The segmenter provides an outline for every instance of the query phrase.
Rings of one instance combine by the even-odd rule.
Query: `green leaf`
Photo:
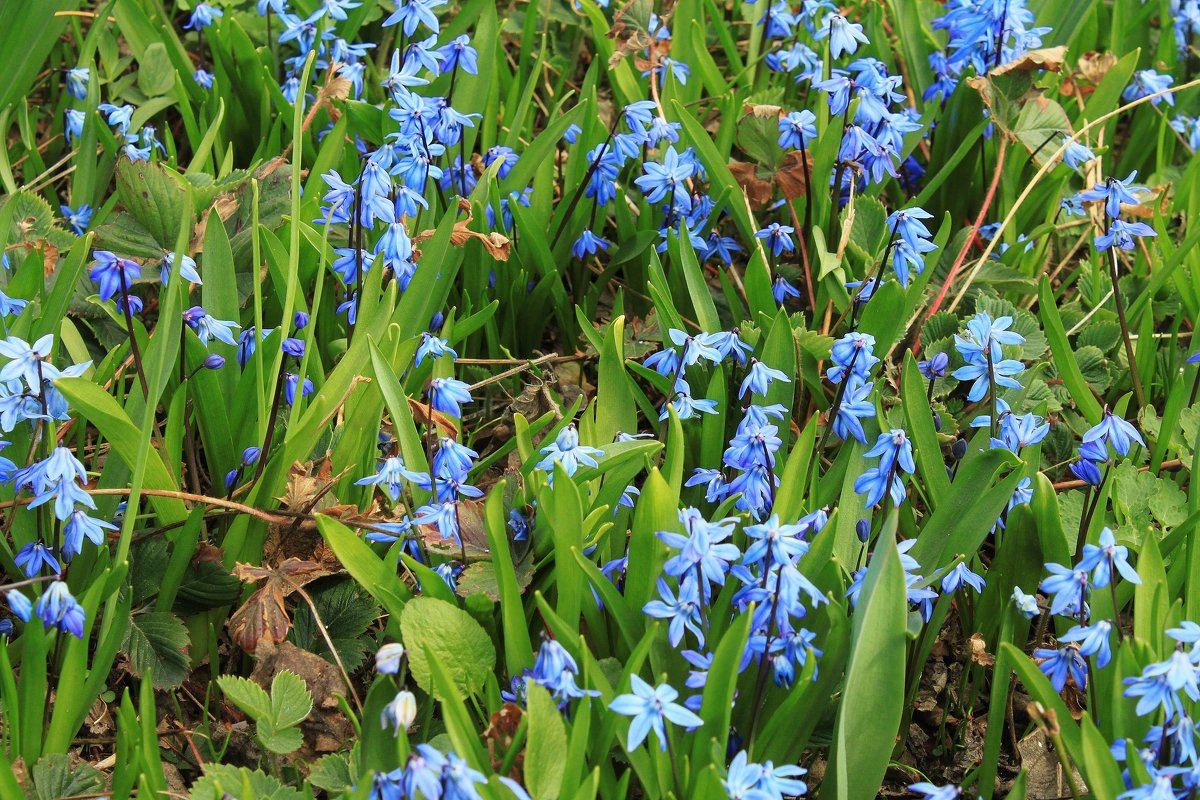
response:
[[[829,776],[834,779],[839,800],[849,800],[874,796],[888,767],[904,705],[907,603],[904,575],[897,548],[881,536],[882,543],[873,554],[862,589],[862,600],[855,610],[843,698],[854,698],[853,702],[843,701],[839,710]]]
[[[272,711],[272,702],[270,697],[262,687],[248,679],[235,676],[223,675],[217,678],[218,685],[225,697],[247,714],[257,721],[270,719]]]
[[[175,80],[175,70],[171,62],[164,44],[156,41],[150,44],[138,59],[139,67],[137,74],[138,87],[148,98],[166,94],[174,88]]]
[[[350,787],[357,782],[358,776],[351,773],[350,758],[346,753],[332,753],[322,757],[314,763],[308,777],[309,783],[334,795]]]
[[[290,727],[277,730],[266,729],[260,724],[257,730],[258,739],[265,747],[275,753],[283,755],[289,754],[299,749],[303,743],[303,734],[298,728]]]
[[[525,785],[534,800],[557,800],[561,791],[567,753],[567,736],[562,716],[550,694],[541,686],[529,680],[527,684],[528,731],[524,762]]]
[[[352,580],[345,580],[312,592],[311,596],[320,618],[346,670],[353,672],[363,661],[370,642],[363,634],[378,615],[378,607],[368,592]],[[318,631],[311,610],[303,603],[294,614],[292,630],[289,635],[296,644],[304,649],[333,660],[324,636]]]
[[[928,402],[926,384],[911,353],[906,353],[902,376],[902,392],[904,412],[916,451],[916,461],[925,484],[930,506],[936,509],[942,498],[952,489],[933,421],[932,412]]]
[[[305,800],[305,795],[298,790],[283,785],[275,778],[259,770],[250,770],[229,765],[210,762],[204,765],[204,775],[193,786],[189,796],[189,800],[223,800],[227,797],[235,797],[246,800]]]
[[[241,595],[242,583],[220,563],[212,561],[200,561],[202,562],[189,564],[176,595],[174,610],[185,615],[195,614],[234,603]]]
[[[31,791],[26,795],[33,800],[58,800],[79,795],[88,795],[102,791],[105,784],[101,773],[85,761],[79,761],[64,753],[56,753],[43,756],[34,764],[30,772]]]
[[[164,251],[174,251],[187,202],[189,189],[183,178],[159,162],[141,161],[134,162],[127,159],[120,159],[116,172],[116,185],[117,193],[124,207]],[[188,220],[189,229],[193,220]]]
[[[407,603],[401,615],[400,624],[403,642],[407,650],[414,679],[421,688],[439,698],[444,697],[436,689],[426,651],[433,653],[446,669],[455,686],[464,694],[475,694],[482,688],[487,674],[495,668],[496,653],[491,639],[480,625],[466,612],[444,601],[426,597],[416,597]]]
[[[373,552],[370,546],[341,523],[326,515],[317,515],[317,526],[325,540],[352,578],[371,593],[380,604],[393,616],[398,616],[405,603],[406,593],[402,593],[403,585],[397,577],[394,562],[391,566]]]
[[[131,673],[140,677],[150,672],[155,688],[165,688],[179,686],[188,673],[190,664],[187,650],[190,640],[186,627],[173,613],[153,611],[132,616],[121,650],[129,655]]]
[[[271,706],[271,721],[274,728],[290,727],[298,724],[306,718],[312,710],[313,700],[305,681],[295,673],[287,670],[277,673],[272,681],[270,694]]]
[[[1047,278],[1043,278],[1039,291],[1039,313],[1052,355],[1054,363],[1077,408],[1092,425],[1096,424],[1101,420],[1102,412],[1100,404],[1093,395],[1075,361],[1072,347],[1068,341],[1050,284]]]

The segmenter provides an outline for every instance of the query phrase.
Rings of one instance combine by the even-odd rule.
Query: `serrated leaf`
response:
[[[349,755],[341,753],[333,753],[324,756],[314,763],[308,777],[308,782],[317,787],[334,794],[352,786],[357,781],[357,776],[351,774]]]
[[[1054,140],[1064,133],[1070,130],[1070,123],[1065,111],[1060,104],[1041,95],[1035,95],[1021,109],[1013,126],[1013,133],[1016,138],[1035,158],[1039,165],[1047,163],[1057,150]]]
[[[345,580],[311,593],[313,602],[337,653],[348,671],[354,671],[363,661],[369,644],[362,636],[378,615],[379,608],[370,595],[353,580]],[[299,646],[324,657],[331,656],[324,636],[317,630],[315,621],[306,603],[296,609],[289,638]]]
[[[132,606],[136,608],[145,604],[147,600],[157,595],[162,577],[169,561],[169,543],[162,537],[156,537],[140,543],[133,547],[131,553],[132,566],[130,572],[132,598]]]
[[[500,601],[500,592],[495,565],[490,561],[472,563],[459,577],[456,583],[455,592],[462,597],[468,597],[475,594],[482,594],[494,601]],[[526,559],[515,565],[516,588],[523,593],[532,581],[533,573],[532,559]]]
[[[187,650],[190,640],[186,626],[171,612],[146,612],[132,616],[121,650],[129,656],[131,673],[140,677],[152,670],[153,685],[157,688],[166,688],[180,685],[188,672],[190,664]]]
[[[176,597],[175,610],[184,615],[192,614],[233,604],[241,595],[241,583],[231,572],[218,562],[207,560],[188,565]]]
[[[1080,372],[1087,383],[1098,391],[1102,392],[1109,386],[1110,378],[1107,361],[1103,353],[1099,348],[1092,346],[1086,346],[1075,349],[1074,356]]]
[[[302,800],[306,796],[298,790],[283,785],[275,778],[259,770],[254,770],[209,762],[204,768],[204,775],[194,784],[189,796],[190,800],[222,800],[229,796],[241,798],[252,797],[256,800]]]
[[[307,717],[312,709],[313,699],[305,681],[295,673],[288,670],[283,670],[277,674],[272,681],[270,697],[271,701],[271,721],[274,728],[281,729],[297,725]]]
[[[1108,320],[1093,320],[1087,324],[1077,337],[1077,345],[1081,347],[1093,346],[1106,353],[1111,352],[1121,340],[1120,327],[1119,322]]]
[[[76,760],[64,753],[56,753],[43,756],[33,766],[30,772],[31,789],[26,795],[33,800],[55,800],[82,795],[86,796],[101,791],[104,786],[104,779],[100,772],[87,763]]]
[[[444,601],[426,597],[416,597],[405,605],[400,621],[403,643],[407,650],[414,679],[421,688],[441,699],[434,686],[430,664],[425,651],[432,652],[444,666],[457,688],[465,694],[474,694],[480,690],[487,674],[493,670],[496,662],[496,652],[491,640],[481,626],[466,612]]]
[[[925,341],[937,341],[949,338],[959,330],[961,324],[957,316],[951,313],[939,311],[926,321],[921,337]]]
[[[160,247],[159,253],[174,250],[185,208],[187,204],[189,190],[186,182],[177,174],[158,162],[139,161],[135,162],[122,158],[118,163],[116,173],[116,186],[118,195],[126,210],[138,222]],[[192,220],[188,220],[187,224],[190,232]]]
[[[244,712],[256,720],[270,719],[272,711],[272,702],[270,697],[262,687],[246,678],[224,675],[217,678],[218,686],[226,697]]]
[[[260,724],[257,732],[259,741],[268,749],[277,754],[286,755],[299,749],[303,743],[303,733],[297,728],[292,727],[268,731]]]

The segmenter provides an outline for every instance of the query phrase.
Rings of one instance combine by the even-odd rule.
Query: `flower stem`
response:
[[[148,398],[149,393],[148,384],[144,371],[142,357],[135,333],[132,318],[132,313],[129,302],[129,295],[127,281],[123,268],[118,266],[117,270],[120,280],[122,302],[120,304],[124,313],[127,334],[129,338],[132,356],[144,397]]]
[[[1117,252],[1115,246],[1109,248],[1111,256],[1110,260],[1114,302],[1116,307],[1134,390],[1139,409],[1145,407],[1145,397],[1138,369],[1132,344],[1127,321],[1124,301],[1119,286],[1119,268]]]

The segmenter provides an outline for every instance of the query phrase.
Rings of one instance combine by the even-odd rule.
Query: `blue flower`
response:
[[[1124,419],[1113,414],[1106,407],[1102,421],[1084,434],[1082,441],[1084,445],[1095,443],[1103,447],[1109,445],[1121,456],[1127,456],[1134,442],[1145,448],[1145,442],[1135,427]],[[4,373],[0,370],[0,379],[4,379]]]
[[[899,506],[907,496],[900,471],[910,474],[915,470],[911,443],[902,429],[893,429],[879,435],[874,446],[865,453],[865,457],[880,457],[879,466],[867,470],[855,480],[854,488],[857,493],[867,495],[866,506],[873,506],[879,503],[886,492],[890,494],[895,505]]]
[[[196,261],[185,253],[180,260],[179,274],[183,279],[195,284],[203,284],[197,269]],[[160,280],[163,285],[167,285],[174,266],[176,254],[172,252],[166,252],[161,262]]]
[[[1072,643],[1077,643],[1079,651],[1083,656],[1097,656],[1096,668],[1104,668],[1111,659],[1110,636],[1113,626],[1108,620],[1101,620],[1088,626],[1075,625],[1064,634],[1058,637],[1059,642]]]
[[[48,358],[53,344],[53,334],[46,334],[31,345],[18,337],[11,336],[0,342],[0,354],[11,360],[0,369],[0,381],[7,382],[19,379],[23,380],[31,393],[36,396],[40,394],[43,380],[57,378],[57,371],[43,360]]]
[[[650,160],[643,165],[645,173],[633,181],[646,195],[646,200],[651,203],[658,203],[681,194],[685,197],[690,196],[685,182],[692,177],[694,170],[692,162],[683,160],[672,145],[664,154],[662,165]]]
[[[934,354],[929,360],[923,360],[918,363],[918,368],[921,374],[930,381],[944,377],[947,373],[949,361],[949,356],[943,352]]]
[[[806,149],[818,137],[815,124],[816,118],[812,112],[806,109],[799,111],[792,111],[783,116],[778,123],[780,134],[778,141],[780,147],[786,149]]]
[[[999,416],[999,439],[992,439],[992,446],[1004,448],[1018,454],[1023,447],[1035,445],[1045,439],[1049,431],[1049,424],[1044,422],[1042,418],[1034,414],[1016,415],[1011,413],[1007,413]]]
[[[1026,368],[1020,361],[1006,359],[988,364],[981,355],[975,355],[976,360],[970,362],[954,371],[953,377],[961,381],[975,380],[968,394],[968,401],[975,402],[982,400],[989,390],[993,381],[999,386],[1017,389],[1022,388],[1020,383],[1015,380],[1015,376],[1022,374]]]
[[[723,474],[720,469],[696,467],[690,478],[686,481],[685,486],[690,487],[703,485],[706,491],[705,498],[708,503],[716,503],[728,496],[729,490]]]
[[[744,398],[748,392],[765,397],[768,393],[770,384],[777,380],[787,383],[791,381],[784,372],[769,367],[764,363],[752,358],[750,362],[750,367],[747,375],[740,387],[739,398]]]
[[[453,378],[433,378],[430,383],[428,391],[429,400],[433,408],[437,411],[457,418],[461,417],[461,405],[471,402],[470,386],[464,382]]]
[[[852,437],[862,443],[866,444],[866,435],[860,419],[874,418],[876,414],[876,406],[870,399],[874,383],[865,383],[858,375],[851,375],[847,381],[846,388],[832,425],[833,433],[844,441]]]
[[[537,464],[537,468],[553,472],[555,462],[561,464],[568,475],[574,475],[580,466],[596,467],[597,463],[594,456],[603,456],[602,450],[579,444],[579,434],[573,422],[560,431],[554,442],[544,447],[539,451],[546,456]]]
[[[962,791],[958,786],[950,785],[940,787],[928,782],[919,782],[908,786],[909,791],[920,794],[924,800],[956,800],[962,795]]]
[[[1117,545],[1113,531],[1105,526],[1100,535],[1098,545],[1084,544],[1081,558],[1077,568],[1086,571],[1093,571],[1092,581],[1095,588],[1103,588],[1109,585],[1114,568],[1128,581],[1134,584],[1141,584],[1140,578],[1128,561],[1129,549],[1122,545]]]
[[[1106,233],[1096,238],[1095,243],[1097,251],[1103,252],[1114,245],[1125,250],[1132,250],[1136,246],[1132,237],[1153,237],[1157,235],[1153,228],[1145,223],[1139,222],[1129,223],[1115,218]]]
[[[834,365],[827,372],[828,379],[835,384],[840,383],[847,374],[853,374],[864,380],[869,379],[871,368],[881,360],[873,355],[875,340],[873,336],[865,333],[851,332],[834,343],[831,350],[831,360]]]
[[[941,586],[943,593],[952,593],[962,586],[967,585],[974,589],[977,593],[982,592],[986,581],[980,576],[970,571],[965,562],[960,562],[942,578]]]
[[[683,508],[677,513],[686,535],[664,531],[657,532],[657,537],[679,553],[668,559],[664,565],[664,571],[668,576],[677,577],[698,573],[704,580],[703,590],[706,600],[708,596],[708,584],[712,583],[723,586],[730,562],[740,557],[741,553],[736,545],[724,542],[733,534],[735,520],[728,518],[709,523],[696,508]]]
[[[1032,655],[1038,662],[1039,669],[1048,677],[1056,693],[1063,691],[1069,677],[1073,679],[1079,690],[1085,690],[1087,681],[1087,665],[1077,648],[1072,645],[1055,650],[1044,648],[1037,648]]]
[[[223,17],[223,10],[204,2],[195,4],[188,21],[183,27],[187,30],[199,30],[213,24],[216,18]]]
[[[539,649],[533,668],[528,674],[529,679],[548,690],[562,709],[570,700],[587,696],[599,696],[599,691],[583,689],[576,684],[575,679],[579,672],[577,664],[571,655],[555,639],[546,639]]]
[[[802,296],[799,290],[781,275],[777,275],[773,281],[772,286],[772,294],[775,302],[782,307],[788,298],[798,298]]]
[[[783,225],[774,222],[754,234],[755,238],[763,239],[776,258],[785,252],[792,253],[796,247],[790,235],[796,230],[791,226]]]
[[[1048,563],[1044,566],[1052,575],[1043,580],[1040,586],[1042,591],[1053,596],[1051,602],[1051,613],[1056,615],[1075,616],[1085,609],[1084,603],[1087,593],[1089,580],[1087,571],[1082,569],[1071,569],[1055,563]]]
[[[49,572],[57,574],[61,571],[61,566],[50,549],[39,539],[35,542],[29,542],[20,549],[14,557],[14,562],[27,578],[32,578],[38,575],[44,566]]]
[[[114,253],[107,251],[96,251],[93,255],[97,262],[89,273],[89,278],[99,284],[99,293],[101,301],[107,301],[117,294],[127,292],[141,275],[141,268],[137,263],[128,259],[117,257]]]
[[[378,485],[384,489],[393,502],[398,502],[405,480],[419,483],[423,480],[428,484],[428,477],[407,469],[402,459],[398,456],[393,456],[388,458],[381,464],[377,473],[363,478],[356,481],[356,485]]]
[[[13,589],[6,592],[6,599],[10,609],[14,615],[23,622],[28,622],[33,612],[33,607],[32,603],[26,595],[18,590]]]
[[[630,751],[639,747],[653,729],[664,752],[667,748],[667,736],[665,721],[688,727],[697,727],[703,724],[703,720],[690,710],[674,702],[679,693],[666,683],[654,688],[634,673],[630,677],[632,693],[619,696],[609,705],[609,709],[619,714],[632,717],[625,748]]]
[[[1078,170],[1084,164],[1095,159],[1096,154],[1080,142],[1070,139],[1070,137],[1064,136],[1064,143],[1066,146],[1062,156],[1064,162],[1072,169]]]
[[[210,315],[200,306],[195,306],[183,312],[184,322],[195,332],[201,343],[207,346],[211,338],[237,348],[238,342],[234,338],[233,329],[242,327],[237,322],[217,320]]]
[[[821,27],[814,32],[814,39],[819,40],[829,37],[830,43],[830,58],[837,59],[844,53],[853,54],[858,48],[859,43],[869,44],[869,40],[863,31],[862,24],[852,23],[839,13],[828,13],[823,20]]]
[[[212,89],[214,78],[214,74],[201,68],[197,68],[193,74],[193,79],[195,83],[205,89]]]
[[[1124,181],[1111,177],[1106,179],[1104,183],[1095,183],[1092,189],[1082,191],[1077,194],[1078,200],[1082,202],[1104,202],[1106,214],[1112,219],[1116,219],[1120,214],[1121,204],[1137,205],[1139,201],[1137,195],[1148,191],[1145,187],[1132,185],[1132,181],[1137,177],[1137,170],[1130,173]]]
[[[294,373],[289,372],[284,374],[284,392],[285,398],[289,406],[293,405],[295,401],[297,388],[299,387],[303,398],[312,394],[315,388],[313,383],[309,378],[304,378],[302,384],[298,375]]]
[[[668,639],[673,647],[678,647],[686,628],[695,634],[699,646],[703,647],[705,639],[700,613],[701,603],[697,581],[689,574],[680,584],[677,596],[673,594],[668,584],[660,577],[656,583],[660,599],[647,602],[642,611],[649,616],[661,619],[669,619]]]
[[[439,33],[439,23],[433,9],[438,6],[445,4],[446,0],[398,0],[397,9],[381,23],[386,27],[400,23],[406,37],[412,37],[421,23],[434,33]]]
[[[68,205],[60,205],[60,211],[73,233],[77,236],[82,236],[86,231],[90,223],[94,210],[90,204],[84,203],[76,210],[71,209]]]
[[[1027,619],[1032,619],[1037,616],[1039,612],[1036,597],[1025,593],[1018,587],[1014,587],[1011,597],[1018,611]]]
[[[87,86],[90,76],[90,69],[85,66],[79,66],[65,70],[65,81],[68,94],[72,97],[78,100],[82,100],[86,99],[87,93]]]
[[[1136,714],[1142,717],[1160,707],[1168,720],[1184,712],[1178,692],[1182,691],[1194,702],[1200,700],[1200,688],[1197,684],[1197,672],[1186,653],[1176,649],[1165,661],[1153,663],[1144,668],[1140,676],[1122,679],[1125,686],[1124,696],[1140,698],[1136,707]]]
[[[1144,69],[1134,72],[1131,84],[1122,93],[1121,98],[1127,103],[1145,97],[1150,96],[1169,89],[1173,81],[1173,77],[1168,74],[1160,74],[1152,69]],[[1173,107],[1176,99],[1172,93],[1153,98],[1150,102],[1157,107],[1162,101]]]
[[[82,543],[85,538],[98,546],[105,544],[105,530],[113,531],[117,530],[117,526],[105,521],[96,519],[90,516],[83,509],[75,509],[68,518],[63,529],[64,535],[62,552],[64,559],[69,559],[82,551]]]
[[[740,364],[745,364],[747,357],[753,352],[753,348],[741,339],[737,327],[726,331],[717,332],[707,335],[707,344],[717,351],[722,360],[731,356]]]
[[[45,590],[35,605],[35,612],[47,628],[56,627],[77,637],[82,640],[85,618],[85,614],[83,609],[71,594],[65,582],[54,580]]]

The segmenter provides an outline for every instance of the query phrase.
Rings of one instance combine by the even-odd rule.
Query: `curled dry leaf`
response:
[[[1092,84],[1099,84],[1117,62],[1117,58],[1114,54],[1106,52],[1102,53],[1094,51],[1089,51],[1081,56],[1077,62],[1078,75],[1083,80]]]
[[[1064,63],[1067,49],[1064,45],[1055,47],[1039,49],[1028,51],[1019,57],[990,71],[989,75],[996,77],[1015,72],[1029,72],[1035,70],[1043,70],[1055,72],[1061,72]]]
[[[507,237],[495,231],[484,233],[470,230],[469,226],[473,219],[470,202],[465,200],[460,200],[458,206],[460,213],[466,213],[466,219],[456,221],[450,236],[451,245],[462,246],[472,239],[479,240],[487,252],[494,258],[501,261],[507,261],[510,255],[511,243]],[[415,235],[412,239],[414,245],[425,241],[433,237],[436,233],[436,229],[427,229]]]
[[[781,106],[766,104],[743,104],[743,111],[744,114],[763,119],[779,119],[784,115],[784,111]]]
[[[784,160],[774,175],[775,180],[784,197],[788,199],[794,199],[806,195],[806,183],[811,172],[813,159],[809,152],[791,151],[784,156]],[[804,162],[807,161],[807,170]]]
[[[444,435],[452,437],[457,436],[457,428],[448,416],[434,409],[428,404],[422,403],[410,397],[408,403],[415,422],[422,425],[434,424]]]
[[[228,626],[231,637],[246,652],[253,653],[262,642],[282,642],[292,624],[285,603],[285,598],[297,589],[318,578],[331,574],[330,570],[318,563],[289,558],[273,569],[239,562],[233,572],[239,580],[249,583],[263,581],[263,585],[229,618]]]
[[[969,655],[971,661],[976,664],[987,667],[994,666],[995,662],[995,657],[986,651],[986,644],[981,634],[977,632],[972,635],[968,641],[970,650]]]

